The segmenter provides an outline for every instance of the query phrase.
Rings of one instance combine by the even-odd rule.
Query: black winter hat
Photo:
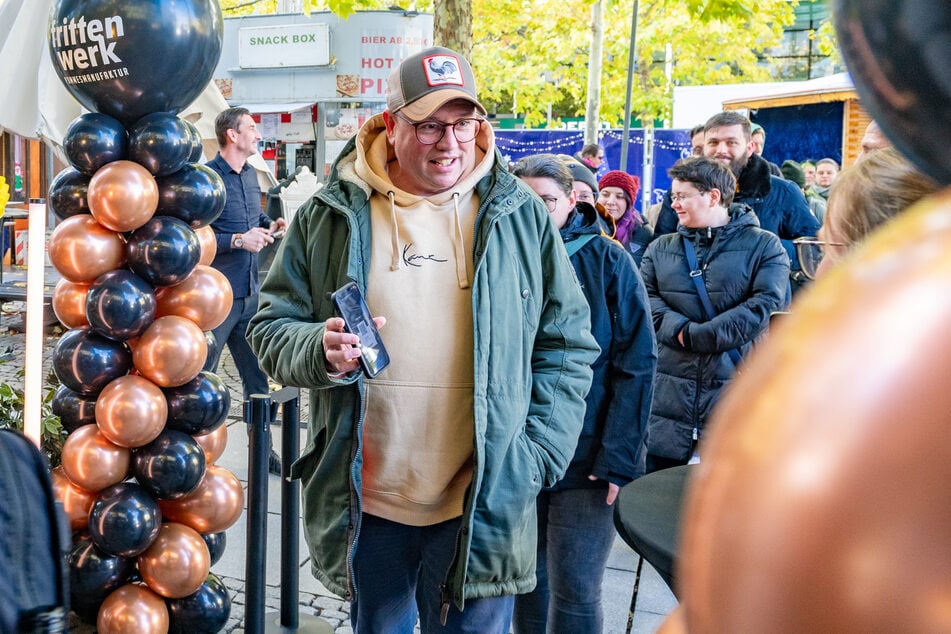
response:
[[[594,175],[589,168],[573,158],[571,159],[566,159],[565,163],[572,175],[573,180],[583,182],[591,187],[591,188],[596,197],[599,191],[598,183]]]

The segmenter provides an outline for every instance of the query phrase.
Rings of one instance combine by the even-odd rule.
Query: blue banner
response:
[[[576,130],[495,130],[496,143],[505,160],[511,164],[526,156],[543,153],[562,154],[573,156],[581,151],[584,144],[584,132]],[[654,142],[651,202],[658,202],[671,184],[666,171],[679,159],[690,155],[691,148],[688,130],[675,130],[663,129],[654,131]],[[605,152],[605,161],[598,173],[620,168],[620,164],[623,129],[608,129],[599,132],[599,142]],[[644,129],[631,129],[629,135],[626,171],[630,174],[637,176],[644,182]],[[636,208],[641,209],[641,200],[639,196]]]

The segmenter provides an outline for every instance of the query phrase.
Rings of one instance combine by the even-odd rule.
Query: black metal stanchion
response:
[[[245,593],[246,598],[245,615],[245,631],[249,634],[263,634],[265,630],[265,594],[267,530],[266,526],[268,497],[268,461],[270,446],[270,399],[268,395],[254,394],[246,406],[245,419],[248,424],[249,442],[249,459],[246,566]]]
[[[282,466],[281,499],[281,585],[280,615],[269,613],[266,618],[268,633],[302,632],[309,634],[333,634],[333,628],[327,621],[312,615],[299,615],[299,571],[298,558],[300,539],[300,482],[290,479],[290,467],[299,455],[300,415],[300,392],[299,388],[285,387],[270,394],[271,402],[281,405],[281,418],[282,440],[281,448]]]

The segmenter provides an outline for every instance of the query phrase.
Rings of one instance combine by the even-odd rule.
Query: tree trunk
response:
[[[471,61],[472,39],[472,0],[437,0],[434,4],[434,44],[452,49],[459,53],[467,59]]]
[[[591,28],[592,34],[589,58],[587,95],[585,121],[585,144],[597,143],[600,124],[600,107],[601,77],[604,29],[602,0],[598,0],[592,4],[591,15]]]

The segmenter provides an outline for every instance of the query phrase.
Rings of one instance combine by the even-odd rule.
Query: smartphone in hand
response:
[[[356,283],[350,282],[331,294],[331,298],[344,322],[346,332],[358,335],[361,341],[357,345],[361,352],[359,360],[362,369],[367,377],[374,378],[389,364],[390,359],[365,301]]]

